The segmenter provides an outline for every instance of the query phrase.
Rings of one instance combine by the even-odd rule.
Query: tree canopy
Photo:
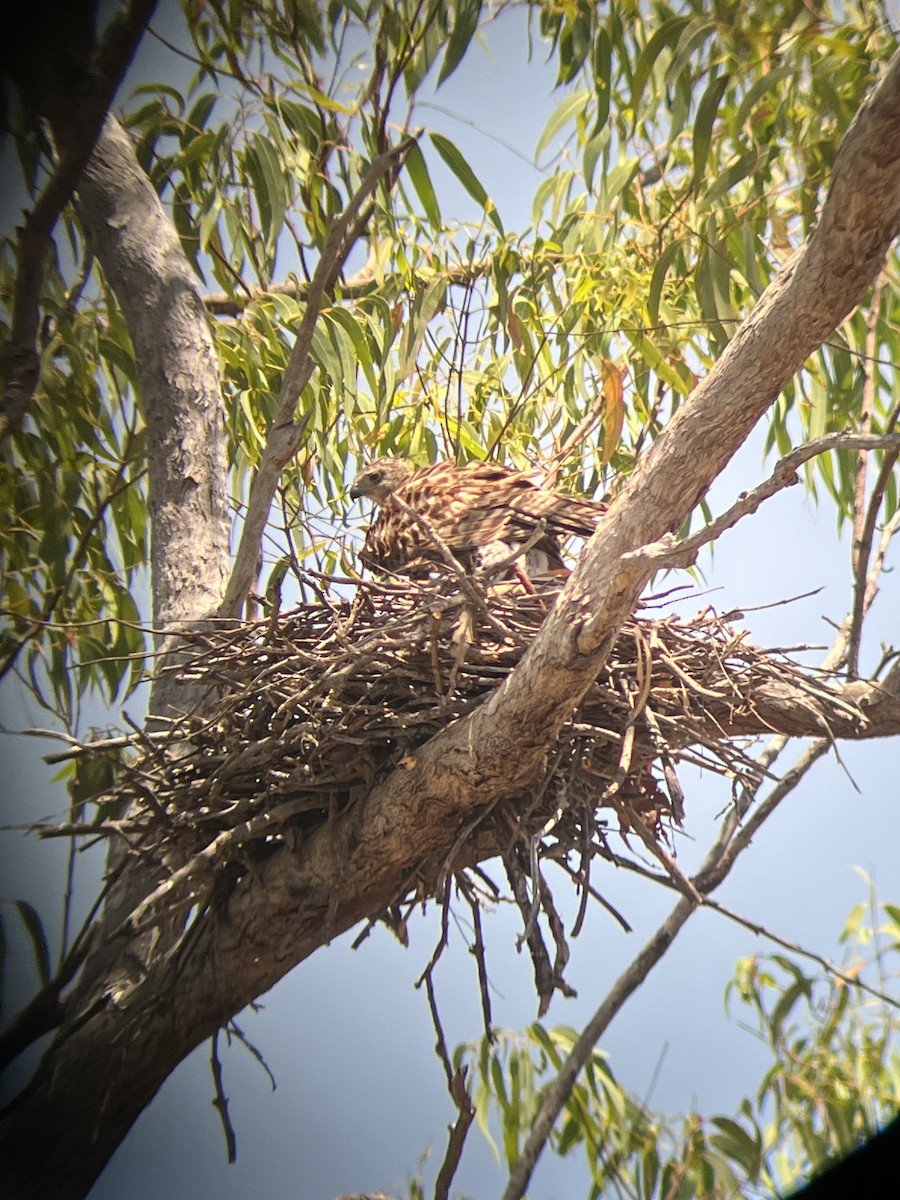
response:
[[[508,1200],[520,1196],[573,1088],[606,1026],[773,812],[839,739],[884,738],[900,732],[898,655],[867,633],[898,517],[897,234],[900,229],[900,62],[887,4],[685,0],[679,3],[290,2],[151,4],[134,0],[98,29],[96,4],[49,5],[52,21],[27,16],[5,51],[8,139],[18,156],[20,227],[3,240],[0,678],[25,690],[65,744],[54,757],[69,811],[41,833],[110,844],[102,896],[51,963],[34,909],[18,907],[41,962],[42,988],[7,1031],[8,1056],[52,1034],[32,1080],[0,1122],[10,1180],[49,1196],[83,1196],[158,1087],[187,1054],[337,934],[381,919],[401,937],[425,900],[465,905],[484,972],[479,908],[492,889],[480,864],[502,860],[533,961],[540,1004],[562,990],[568,946],[542,864],[579,855],[578,899],[590,897],[589,860],[615,860],[680,893],[675,906],[577,1038],[535,1034],[558,1075],[508,1144]],[[421,592],[395,581],[361,583],[347,490],[362,461],[397,452],[415,461],[493,459],[611,504],[569,575],[537,600],[496,597],[453,571]],[[659,593],[723,533],[796,480],[850,537],[847,613],[835,614],[835,641],[815,669],[761,656],[745,692],[725,670],[728,704],[715,710],[708,677],[681,666],[662,625],[627,625],[650,585]],[[541,179],[530,196],[511,195],[490,163],[477,163],[439,117],[440,96],[462,64],[512,26],[556,72],[554,107],[532,151]],[[733,748],[718,760],[729,802],[705,861],[689,879],[670,854],[673,827],[692,818],[678,776],[705,739]],[[378,673],[411,696],[381,695],[387,752],[370,763],[361,749],[316,809],[308,778],[333,725],[348,736]],[[553,789],[588,756],[582,723],[601,682],[619,695],[613,732],[598,719],[612,755],[574,816]],[[768,480],[718,515],[708,502],[709,489],[760,422],[775,463]],[[443,1052],[457,1118],[435,1194],[445,1194],[474,1111],[466,1076]],[[133,81],[127,64],[150,37],[174,43],[185,81]],[[279,792],[250,754],[293,736]],[[396,637],[433,621],[421,661],[397,657]],[[683,722],[657,701],[661,670],[685,695]],[[282,689],[264,720],[235,732],[273,678]],[[307,709],[276,668],[276,643],[313,698]],[[82,712],[99,696],[114,730],[89,737]],[[119,718],[130,698],[148,698],[146,726]],[[490,686],[470,694],[459,681],[477,660]],[[429,722],[411,717],[434,663]],[[693,645],[714,644],[726,621],[692,628]],[[201,787],[230,808],[191,807]],[[117,1077],[97,1065],[116,1046]],[[218,754],[219,772],[187,777]],[[802,738],[790,768],[775,763]],[[744,654],[737,635],[721,662]]]

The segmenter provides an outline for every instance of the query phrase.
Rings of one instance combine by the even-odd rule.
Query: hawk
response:
[[[417,469],[402,457],[384,457],[363,468],[350,488],[351,499],[370,498],[379,509],[366,535],[360,558],[368,567],[410,574],[427,574],[428,564],[444,561],[432,530],[467,570],[502,562],[537,534],[537,539],[524,558],[525,570],[536,575],[564,568],[559,541],[569,536],[589,537],[607,506],[599,502],[542,488],[527,474],[492,462],[476,461],[459,467],[449,460]]]

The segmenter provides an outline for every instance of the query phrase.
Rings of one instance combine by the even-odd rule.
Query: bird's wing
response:
[[[479,547],[522,544],[543,519],[546,530],[538,545],[553,565],[562,564],[558,538],[573,535],[590,536],[604,507],[599,503],[539,488],[528,475],[494,463],[475,462],[459,467],[447,461],[416,470],[394,494],[400,501],[422,517],[453,553],[467,561]],[[367,533],[362,554],[364,562],[392,570],[414,561],[440,558],[440,553],[423,524],[389,498],[382,506]]]
[[[548,535],[554,538],[572,536],[590,537],[605,507],[602,503],[542,488],[528,474],[490,463],[473,463],[459,471],[471,480],[471,492],[467,497],[465,483],[460,490],[468,501],[467,510],[474,531],[488,535],[486,540],[523,540],[543,519]]]

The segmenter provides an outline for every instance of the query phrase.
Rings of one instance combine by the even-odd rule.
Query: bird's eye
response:
[[[379,469],[370,473],[369,477],[370,483],[377,484],[381,482],[384,476],[384,471]]]

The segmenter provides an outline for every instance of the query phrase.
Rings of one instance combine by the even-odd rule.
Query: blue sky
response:
[[[238,1163],[228,1167],[212,1097],[208,1047],[203,1046],[177,1070],[141,1118],[92,1193],[94,1200],[185,1200],[195,1197],[313,1200],[361,1190],[400,1192],[431,1145],[425,1180],[432,1182],[453,1113],[445,1092],[425,997],[412,986],[429,959],[438,932],[434,910],[412,925],[408,951],[379,929],[355,952],[345,936],[293,972],[237,1022],[265,1057],[277,1078],[277,1092],[244,1049],[220,1047],[238,1142]],[[716,898],[791,940],[838,959],[837,935],[850,906],[866,897],[856,866],[873,876],[884,899],[900,902],[895,785],[899,757],[896,742],[843,745],[840,752],[859,792],[833,757],[822,762],[761,833]],[[730,1112],[757,1083],[767,1061],[754,1037],[724,1015],[722,993],[738,956],[768,951],[767,943],[707,911],[695,916],[657,970],[616,1019],[603,1042],[619,1080],[661,1110]],[[708,600],[720,609],[765,605],[821,587],[815,597],[746,615],[746,624],[759,644],[827,643],[849,600],[849,544],[835,541],[835,513],[796,487],[778,495],[757,515],[725,535],[703,566],[712,595],[687,604],[689,612]],[[524,25],[510,16],[492,30],[490,57],[476,47],[419,118],[457,142],[496,202],[508,229],[525,224],[541,173],[527,161],[554,106],[553,71],[526,61]],[[612,983],[674,903],[670,894],[608,867],[597,885],[635,927],[628,936],[596,906],[574,947],[569,976],[579,998],[555,1000],[545,1023],[579,1026],[587,1020]],[[514,950],[518,919],[506,909],[486,920],[495,1022],[519,1028],[536,1017],[530,962]],[[20,842],[7,836],[3,897],[26,897],[41,907],[51,927],[65,860],[63,843]],[[451,944],[436,975],[449,1045],[480,1036],[477,982],[464,935],[452,926]],[[6,738],[0,744],[11,822],[34,819],[65,804],[50,791],[37,742],[20,747]],[[717,777],[686,774],[688,825],[678,853],[685,870],[700,860],[730,793]],[[716,513],[769,472],[758,430],[714,487],[709,501]],[[497,1195],[506,1177],[473,1130],[456,1187],[478,1199]],[[577,1158],[562,1163],[545,1154],[529,1193],[533,1199],[584,1193],[585,1172]],[[896,640],[897,584],[888,576],[865,642],[870,663],[881,641]],[[184,78],[185,66],[148,37],[131,80]],[[470,210],[462,189],[435,169],[445,219]],[[10,729],[34,722],[7,690],[2,720]],[[554,891],[571,925],[576,903],[559,880]],[[175,37],[163,7],[160,28]]]

